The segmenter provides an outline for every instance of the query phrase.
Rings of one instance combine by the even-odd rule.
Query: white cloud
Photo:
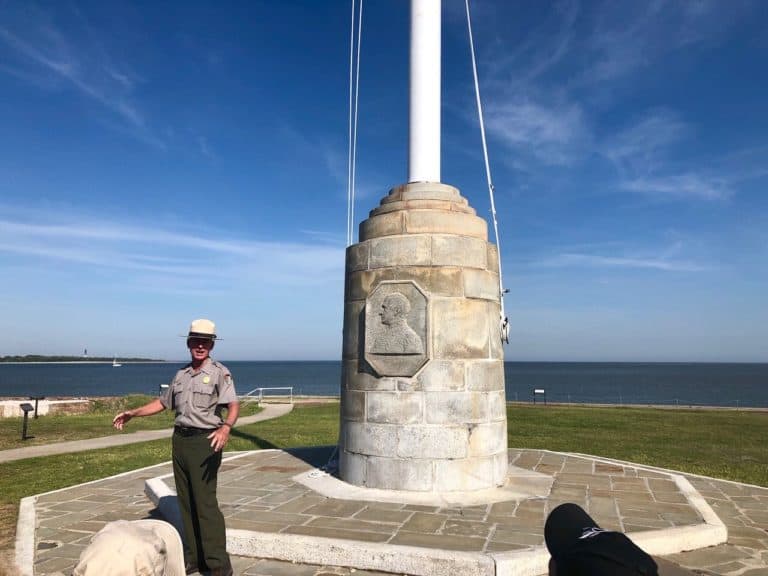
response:
[[[505,144],[517,152],[530,154],[542,163],[552,165],[566,165],[572,163],[577,156],[583,152],[582,144],[589,139],[589,133],[580,107],[572,103],[564,103],[554,106],[548,106],[523,98],[504,101],[498,100],[488,106],[486,114],[488,130]]]
[[[555,267],[559,268],[570,267],[599,268],[621,268],[650,269],[673,272],[698,272],[710,269],[694,262],[670,260],[666,259],[621,257],[574,253],[564,253],[537,262],[535,266],[546,267]]]
[[[670,176],[642,177],[626,180],[621,183],[622,188],[630,191],[672,197],[700,198],[710,200],[720,200],[729,198],[734,192],[733,188],[723,179],[715,177],[709,177],[694,173],[686,173]]]
[[[225,280],[231,283],[242,277],[256,277],[269,284],[315,284],[338,280],[343,275],[344,257],[343,244],[335,244],[265,241],[224,237],[220,231],[211,230],[199,235],[163,231],[155,227],[80,218],[68,219],[67,223],[0,221],[0,257],[31,256],[42,259],[40,265],[33,259],[25,259],[25,265],[47,267],[51,261],[85,266],[86,272],[122,275],[132,281],[132,273],[141,272],[144,278],[149,274],[157,275],[157,285],[167,290],[171,284],[177,290],[190,289],[196,284],[215,286]]]
[[[690,128],[672,110],[653,110],[648,112],[635,123],[608,139],[601,147],[605,156],[612,160],[621,169],[633,169],[643,172],[648,172],[663,160],[660,157],[670,146],[681,140],[690,132]]]

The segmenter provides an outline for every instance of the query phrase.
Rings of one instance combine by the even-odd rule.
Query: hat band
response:
[[[203,338],[213,340],[217,339],[215,334],[210,334],[194,332],[189,332],[187,338]]]

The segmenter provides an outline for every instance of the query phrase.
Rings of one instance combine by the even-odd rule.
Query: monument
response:
[[[339,469],[341,479],[356,486],[403,491],[455,492],[474,491],[502,486],[507,479],[508,462],[498,257],[496,247],[488,241],[487,225],[454,187],[440,182],[440,110],[441,0],[411,0],[410,108],[408,182],[392,189],[359,227],[359,242],[348,247],[346,257]]]

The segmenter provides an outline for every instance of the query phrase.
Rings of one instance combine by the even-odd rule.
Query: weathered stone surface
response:
[[[358,486],[365,485],[365,477],[366,457],[359,454],[353,453],[346,450],[346,445],[340,446],[339,457],[339,467],[345,470],[345,481],[351,484]]]
[[[346,251],[346,268],[347,272],[351,272],[360,270],[364,270],[368,268],[369,244],[365,243],[358,243],[348,247]]]
[[[498,274],[499,273],[498,250],[497,246],[489,242],[486,244],[487,250],[487,269],[491,272]]]
[[[488,394],[477,392],[424,392],[426,400],[425,405],[426,421],[431,424],[446,424],[479,423],[490,421]]]
[[[500,295],[500,291],[498,275],[484,270],[466,269],[463,271],[464,285],[464,293],[467,298],[476,298],[494,301],[499,301]]]
[[[423,421],[423,395],[418,393],[384,392],[367,392],[367,421],[374,423],[397,424],[408,424],[419,423]]]
[[[432,244],[430,235],[400,235],[370,240],[370,269],[407,265],[424,266],[431,264],[431,252]]]
[[[366,486],[373,488],[419,491],[430,491],[433,486],[433,464],[431,460],[407,460],[388,458],[381,458],[373,456],[368,458],[366,465]]]
[[[405,212],[393,212],[379,215],[369,218],[361,223],[359,229],[359,238],[361,242],[374,238],[378,238],[386,236],[402,234],[406,232],[404,222]]]
[[[483,424],[479,424],[471,427],[469,437],[469,456],[483,456],[491,454],[506,453],[506,423],[502,421]]]
[[[504,365],[502,360],[476,360],[466,362],[466,381],[468,390],[477,391],[481,391],[504,390],[505,385],[504,378]]]
[[[461,297],[464,295],[464,282],[461,268],[454,267],[415,267],[400,267],[393,270],[394,278],[403,281],[411,280],[420,286],[432,296],[438,296]]]
[[[424,391],[459,391],[465,389],[465,372],[464,363],[460,361],[447,361],[433,360],[419,373],[417,377]]]
[[[504,389],[497,391],[487,393],[488,413],[488,419],[494,421],[506,421],[506,402]]]
[[[495,486],[501,486],[506,482],[509,468],[508,464],[506,423],[505,422],[503,438],[502,442],[504,447],[503,451],[492,456],[493,466],[493,482]]]
[[[431,262],[432,266],[459,266],[463,268],[478,269],[485,269],[487,265],[487,242],[483,239],[454,235],[432,234]]]
[[[456,187],[444,183],[424,182],[403,184],[392,188],[389,192],[387,196],[382,199],[381,204],[400,201],[438,199],[460,204],[464,205],[468,205],[467,201],[460,193]]]
[[[360,363],[356,360],[352,359],[343,361],[343,381],[344,389],[349,390],[384,390],[393,391],[397,389],[397,378],[378,378],[370,372],[359,370]]]
[[[402,458],[433,459],[439,458],[444,459],[465,458],[467,454],[467,440],[468,432],[466,427],[432,426],[410,426],[408,427],[401,427],[398,433],[398,446],[397,455]]]
[[[350,421],[345,424],[345,446],[346,450],[359,454],[391,457],[396,455],[398,435],[398,427],[393,425],[371,424]]]
[[[481,458],[470,458],[455,460],[435,460],[435,491],[465,491],[477,490],[494,485],[494,462],[492,457],[485,457]]]
[[[355,301],[345,303],[344,312],[344,326],[343,349],[342,351],[343,359],[354,359],[359,357],[361,350],[359,336],[364,333],[361,332],[364,322],[363,314],[365,307],[365,301]]]
[[[430,233],[463,235],[487,240],[487,224],[482,218],[464,213],[439,211],[435,210],[413,210],[404,213],[405,233],[412,234]],[[375,218],[382,218],[391,215],[387,214]]]
[[[493,318],[489,317],[490,310],[487,302],[478,300],[432,298],[432,317],[440,319],[439,324],[433,327],[433,358],[439,359],[482,358],[490,358],[489,325]]]
[[[374,270],[365,270],[353,272],[347,275],[346,288],[346,302],[361,300],[365,300],[375,286],[384,281],[390,281],[398,279],[397,270],[393,268],[381,268]]]
[[[342,418],[348,420],[365,421],[365,406],[366,396],[364,392],[352,390],[341,396],[341,404]]]
[[[466,205],[451,201],[431,199],[412,199],[408,200],[402,200],[385,203],[374,209],[370,212],[370,216],[375,216],[380,214],[402,210],[409,210],[426,209],[462,212],[470,214],[475,214],[475,210]]]

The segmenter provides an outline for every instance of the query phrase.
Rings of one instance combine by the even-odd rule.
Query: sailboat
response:
[[[113,361],[112,366],[115,367],[121,367],[122,365],[122,364],[117,362],[116,357],[117,356],[113,357]]]

